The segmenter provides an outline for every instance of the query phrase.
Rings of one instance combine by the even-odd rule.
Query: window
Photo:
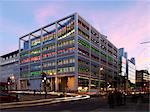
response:
[[[90,48],[90,45],[86,42],[80,39],[78,41],[79,44],[87,48]]]
[[[74,72],[75,71],[75,67],[65,67],[63,68],[58,68],[58,73],[63,73]]]
[[[79,20],[78,19],[78,24],[84,28],[84,29],[89,30],[89,27],[84,24],[84,23]]]
[[[51,69],[50,70],[46,70],[42,71],[49,75],[56,75],[56,69]]]
[[[51,52],[49,53],[43,54],[43,58],[46,58],[50,57],[55,56],[56,52]]]
[[[83,50],[79,48],[78,49],[79,54],[83,55],[84,56],[89,56],[89,53],[88,52]]]
[[[73,48],[69,48],[63,49],[58,51],[58,55],[61,55],[74,52],[75,48],[76,47],[71,47]]]
[[[44,64],[43,62],[43,67],[47,67],[54,66],[57,64],[54,62],[45,62]]]
[[[41,41],[40,37],[39,39],[37,39],[31,40],[31,47],[33,47],[39,45],[40,45]]]
[[[60,37],[58,37],[58,40],[60,40],[64,38],[68,37],[68,36],[73,34],[75,30],[74,29],[70,31],[64,35]]]
[[[70,58],[58,60],[58,65],[68,64],[73,63],[74,63],[75,59],[73,58],[74,57]]]
[[[74,40],[68,40],[66,41],[65,41],[58,43],[58,47],[64,47],[62,46],[72,45],[74,42]]]
[[[42,50],[45,51],[55,49],[55,44],[52,44],[52,45],[44,47]]]
[[[79,65],[78,69],[79,73],[88,74],[89,74],[89,68],[85,67],[80,67]]]
[[[50,33],[43,37],[43,44],[48,43],[54,40],[56,36],[56,31],[54,30],[50,32]]]
[[[85,33],[79,29],[78,30],[79,35],[86,39],[89,39],[89,36]]]
[[[40,52],[39,48],[38,50],[35,50],[31,51],[31,54],[36,54],[40,53]]]

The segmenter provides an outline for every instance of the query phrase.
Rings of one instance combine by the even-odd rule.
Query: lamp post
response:
[[[127,86],[126,88],[127,84],[127,77],[125,76],[123,76],[124,80],[124,90],[127,94]]]
[[[99,80],[99,93],[100,91],[100,82],[101,78],[100,77],[102,69],[103,70],[102,66],[100,69]]]
[[[11,78],[9,76],[7,79],[8,89],[9,92],[11,88],[10,86],[11,82]]]
[[[15,83],[15,78],[13,74],[10,78],[12,83],[12,89],[14,89]]]
[[[46,73],[42,72],[41,75],[42,73],[42,83],[44,83],[44,87],[45,97],[45,100],[47,95],[46,86],[46,82],[47,80]]]

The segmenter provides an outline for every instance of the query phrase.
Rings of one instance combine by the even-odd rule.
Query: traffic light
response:
[[[46,73],[42,72],[41,74],[42,76],[42,80],[46,80]]]
[[[44,83],[44,87],[45,95],[45,100],[47,95],[46,84],[46,79],[47,81],[46,73],[42,72],[41,74],[42,78],[42,82]]]
[[[7,79],[7,83],[10,84],[11,82],[11,78],[9,76]]]

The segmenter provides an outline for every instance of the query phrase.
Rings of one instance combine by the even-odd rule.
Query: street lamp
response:
[[[99,92],[100,90],[100,81],[101,77],[100,79],[101,71],[103,70],[102,66],[100,69],[99,80]]]
[[[10,77],[12,81],[13,80],[16,78],[13,76]]]
[[[12,83],[11,87],[13,90],[16,84],[15,77],[13,74],[11,77],[10,75],[11,83]]]

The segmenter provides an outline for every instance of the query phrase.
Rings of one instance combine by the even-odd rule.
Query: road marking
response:
[[[20,103],[22,102],[16,102],[16,103],[17,104],[17,103],[21,105],[13,105],[15,104],[15,103],[11,103],[11,104],[8,103],[4,105],[3,103],[3,105],[0,109],[16,108],[19,107],[34,106],[38,106],[43,105],[56,103],[66,101],[72,101],[76,100],[87,99],[91,97],[87,95],[83,97],[73,97],[59,98],[51,99],[38,100],[38,102],[34,101],[28,101],[27,103],[27,101],[23,104]],[[45,103],[44,100],[45,100],[47,101]],[[39,101],[43,101],[43,102],[39,102]]]

